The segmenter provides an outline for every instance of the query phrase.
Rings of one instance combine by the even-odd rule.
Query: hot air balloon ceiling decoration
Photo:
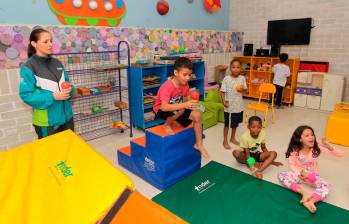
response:
[[[63,0],[48,0],[48,5],[50,9],[56,16],[61,23],[67,25],[95,26],[118,26],[126,12],[126,5],[124,0]]]

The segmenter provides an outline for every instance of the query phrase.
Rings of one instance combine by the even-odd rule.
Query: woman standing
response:
[[[68,129],[74,130],[73,115],[70,98],[74,95],[75,87],[70,84],[69,77],[62,64],[59,60],[50,56],[52,52],[52,36],[46,29],[38,28],[32,31],[30,35],[28,49],[28,60],[21,66],[20,75],[20,80],[19,95],[24,102],[32,107],[33,111],[33,120],[32,122],[39,139]]]

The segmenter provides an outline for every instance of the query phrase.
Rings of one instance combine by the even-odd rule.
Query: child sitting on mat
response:
[[[202,122],[201,113],[198,111],[199,105],[197,100],[184,101],[184,99],[188,97],[189,93],[189,87],[188,82],[192,74],[193,64],[188,58],[180,57],[174,62],[174,75],[162,84],[157,94],[154,105],[155,118],[159,118],[165,120],[165,131],[169,134],[175,134],[171,128],[171,124],[176,120],[181,126],[186,127],[193,122],[193,124],[196,140],[194,147],[196,149],[201,153],[203,157],[208,158],[209,156],[203,145],[202,136]]]
[[[282,165],[282,163],[274,161],[278,154],[274,151],[268,151],[266,147],[266,134],[264,130],[262,130],[262,119],[257,116],[251,116],[248,121],[248,126],[247,126],[249,130],[244,133],[241,138],[240,143],[240,149],[233,150],[233,155],[239,163],[247,164],[253,175],[258,178],[262,179],[263,177],[262,172],[271,164],[278,166]],[[257,162],[256,165],[250,165],[246,163],[250,158],[251,157]],[[261,151],[258,149],[261,148]]]
[[[286,153],[291,171],[279,172],[278,177],[282,184],[293,191],[299,193],[302,197],[300,203],[312,213],[316,213],[316,208],[315,203],[324,199],[329,192],[329,183],[318,175],[319,169],[317,159],[321,152],[338,156],[342,155],[340,151],[326,143],[325,139],[323,139],[322,143],[317,143],[314,131],[310,126],[299,126],[294,132],[292,136]],[[299,185],[301,183],[306,183],[316,188],[312,192],[308,192]]]

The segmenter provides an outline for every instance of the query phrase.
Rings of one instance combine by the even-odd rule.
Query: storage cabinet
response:
[[[130,137],[132,137],[131,117],[128,109],[130,104],[128,90],[128,74],[130,61],[129,54],[129,47],[127,42],[121,41],[118,45],[116,51],[95,52],[73,53],[65,53],[53,55],[59,59],[64,65],[67,72],[72,82],[77,89],[76,93],[72,99],[72,104],[74,116],[75,132],[86,140],[89,140],[118,132],[121,133],[130,128]]]
[[[332,111],[335,105],[341,102],[343,98],[344,87],[345,83],[345,76],[332,74],[321,72],[313,72],[299,72],[298,77],[298,83],[295,96],[295,100],[294,105],[296,106],[305,107],[313,109],[319,109],[323,110]],[[306,98],[306,105],[304,105],[304,98]]]
[[[345,76],[341,75],[328,74],[324,75],[322,90],[321,109],[321,110],[332,111],[333,111],[334,107],[337,103],[340,103],[343,99],[345,84]]]
[[[155,115],[153,111],[153,107],[158,90],[162,83],[164,83],[168,78],[168,77],[173,75],[173,71],[174,67],[172,63],[171,65],[163,65],[141,66],[130,66],[130,92],[131,104],[130,108],[134,126],[143,129],[158,125],[163,123],[164,121],[160,119],[154,119]],[[194,88],[200,91],[200,100],[204,100],[204,88],[205,66],[203,61],[193,62],[193,77],[189,80],[189,84],[190,88]]]
[[[303,93],[296,93],[295,96],[294,102],[294,106],[299,107],[306,107],[307,103],[307,95]]]
[[[242,56],[238,56],[233,58],[241,60],[242,70],[242,74],[245,76],[248,88],[248,93],[244,93],[244,97],[259,98],[259,88],[260,84],[265,83],[272,83],[273,79],[272,66],[278,63],[280,58],[266,57]],[[297,75],[300,63],[299,59],[291,59],[293,58],[287,60],[286,64],[289,66],[291,73],[287,80],[287,83],[284,89],[282,102],[289,104],[293,103],[295,90],[296,90],[297,79]],[[266,94],[261,97],[266,100],[270,97]]]
[[[307,95],[307,107],[311,109],[320,109],[321,96],[309,95]]]

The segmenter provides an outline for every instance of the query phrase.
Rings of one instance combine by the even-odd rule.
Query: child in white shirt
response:
[[[286,53],[282,53],[279,57],[280,59],[280,63],[276,64],[273,66],[272,70],[274,74],[273,84],[274,84],[276,88],[275,101],[275,105],[279,108],[281,107],[281,103],[282,99],[283,89],[285,86],[287,82],[287,77],[291,76],[290,75],[290,71],[289,66],[284,63],[288,60],[288,56]]]
[[[224,106],[224,136],[223,145],[225,149],[232,149],[228,142],[228,138],[229,124],[230,122],[231,134],[230,142],[236,145],[240,145],[235,136],[236,130],[239,125],[243,120],[243,112],[244,108],[243,97],[242,93],[247,90],[247,87],[245,77],[241,73],[241,64],[239,60],[233,59],[230,64],[230,75],[228,75],[223,79],[221,89],[220,89],[222,101]]]

